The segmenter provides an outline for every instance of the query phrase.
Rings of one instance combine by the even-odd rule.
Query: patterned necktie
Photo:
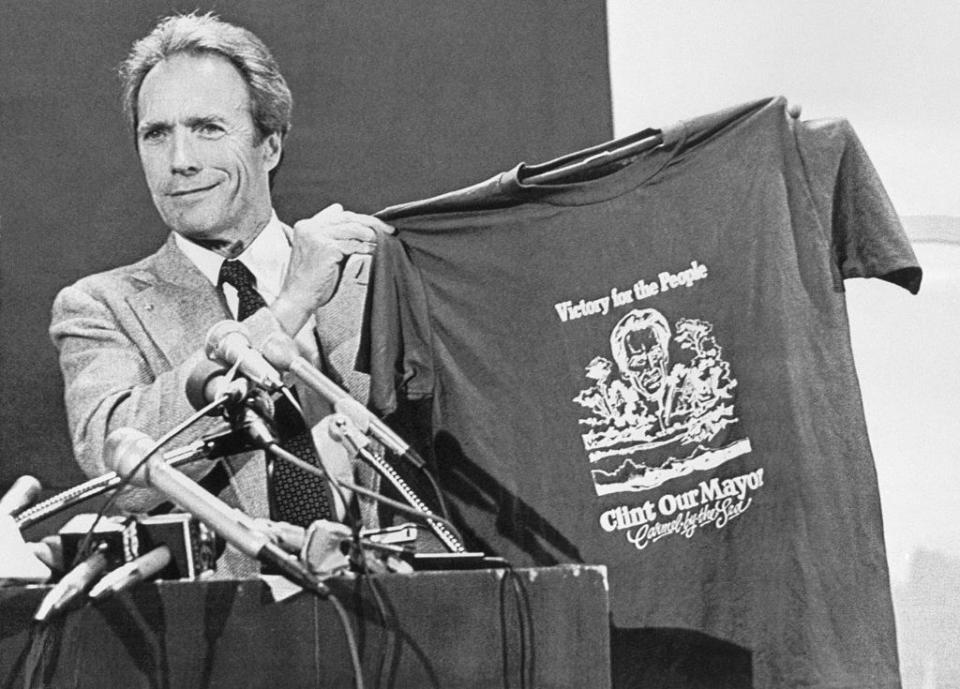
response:
[[[332,513],[326,480],[305,471],[285,461],[274,461],[268,457],[268,490],[271,514],[271,519],[306,527],[316,520],[331,518]],[[299,458],[316,466],[321,466],[312,437],[301,416],[285,396],[281,396],[276,400],[274,418],[279,444]],[[237,290],[239,301],[237,319],[242,321],[267,304],[255,287],[257,279],[240,260],[225,260],[221,267],[218,286],[228,283]]]

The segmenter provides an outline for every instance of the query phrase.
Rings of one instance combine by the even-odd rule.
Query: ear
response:
[[[261,149],[267,171],[271,171],[275,169],[280,161],[282,153],[282,139],[279,133],[274,132],[265,137],[261,143]]]

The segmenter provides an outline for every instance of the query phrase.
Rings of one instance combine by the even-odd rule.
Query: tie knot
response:
[[[236,260],[225,260],[221,266],[219,274],[219,284],[221,285],[225,283],[230,284],[239,291],[245,288],[255,288],[256,284],[256,278],[243,262]]]
[[[236,289],[238,301],[236,318],[242,321],[266,305],[265,300],[255,288],[256,278],[248,268],[239,260],[225,260],[221,266],[219,277],[219,287],[226,283],[231,285]]]

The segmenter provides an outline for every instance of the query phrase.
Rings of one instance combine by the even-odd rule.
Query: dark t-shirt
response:
[[[921,271],[876,173],[847,121],[799,122],[777,97],[687,121],[663,131],[663,144],[627,160],[598,164],[549,184],[523,183],[526,177],[598,155],[596,148],[539,166],[520,166],[473,187],[381,212],[398,230],[397,237],[384,237],[374,264],[360,364],[371,372],[371,403],[379,412],[410,420],[424,410],[437,473],[469,547],[507,557],[516,567],[581,561],[609,567],[612,621],[618,626],[692,629],[750,650],[755,686],[898,687],[896,648],[877,484],[852,357],[842,279],[881,276],[916,292]]]

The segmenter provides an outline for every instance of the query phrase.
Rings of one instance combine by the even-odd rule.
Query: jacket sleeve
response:
[[[76,459],[84,472],[91,477],[108,472],[103,456],[105,441],[110,432],[120,427],[132,427],[156,439],[194,412],[184,392],[187,379],[196,365],[206,357],[199,349],[168,370],[158,372],[150,364],[145,353],[125,330],[107,300],[81,282],[62,290],[54,301],[50,334],[58,350],[63,379],[68,425]],[[120,503],[126,510],[145,510],[163,500],[151,490],[128,489]],[[213,419],[205,419],[177,439],[176,445],[184,444],[209,431],[215,423]],[[209,471],[210,463],[195,463],[188,471],[196,479]]]
[[[106,438],[117,428],[130,427],[157,439],[196,412],[185,395],[186,385],[191,374],[206,358],[202,343],[207,328],[199,328],[197,332],[183,332],[184,326],[176,320],[176,313],[170,313],[170,340],[182,340],[182,354],[171,361],[172,354],[162,352],[150,334],[145,331],[127,299],[120,296],[130,289],[117,286],[109,277],[94,276],[62,290],[54,301],[50,334],[58,350],[63,379],[68,425],[75,456],[82,470],[91,477],[108,472],[103,455]],[[259,348],[271,333],[282,329],[269,309],[264,308],[245,320],[254,347]],[[118,502],[122,508],[132,511],[142,511],[162,502],[163,498],[150,489],[129,489]],[[205,417],[171,441],[170,447],[182,446],[213,430],[219,421],[211,417]],[[211,470],[213,462],[194,462],[180,469],[196,481]],[[235,474],[255,453],[245,453],[230,458],[229,470]],[[220,315],[211,313],[211,327]]]

